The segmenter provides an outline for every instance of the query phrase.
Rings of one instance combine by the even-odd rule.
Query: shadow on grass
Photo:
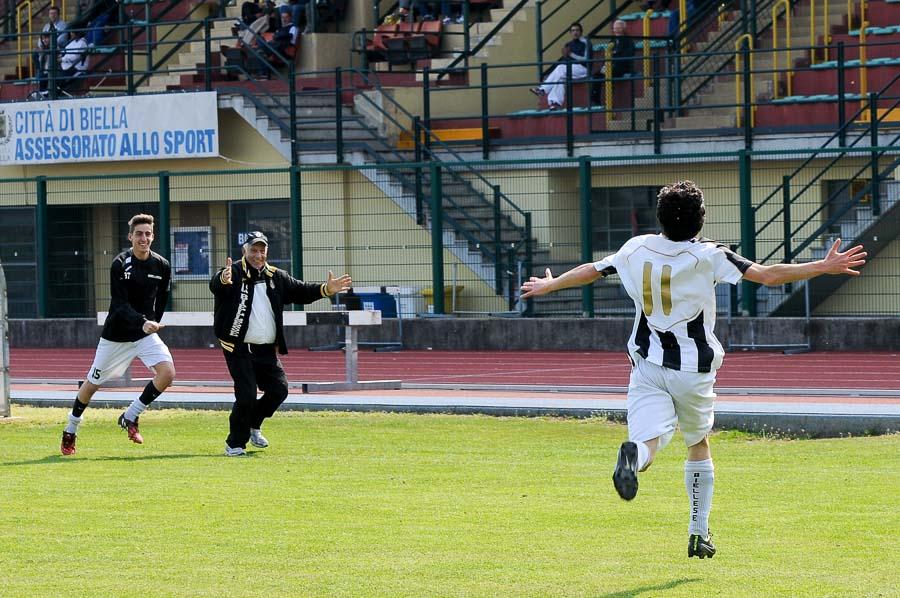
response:
[[[52,464],[67,462],[102,462],[119,461],[123,462],[161,460],[193,459],[198,458],[225,459],[225,455],[213,453],[204,453],[200,454],[166,454],[146,455],[124,456],[108,456],[88,457],[51,455],[38,459],[23,461],[0,463],[0,467],[7,467],[33,465]],[[241,459],[249,458],[254,453],[249,453]]]
[[[655,593],[671,589],[683,584],[696,582],[701,580],[698,578],[682,578],[667,583],[650,586],[644,586],[629,590],[625,590],[601,595],[599,598],[634,598],[648,593],[655,594]]]

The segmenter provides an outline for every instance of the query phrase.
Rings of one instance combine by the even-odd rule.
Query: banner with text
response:
[[[219,155],[219,137],[216,92],[137,96],[0,104],[0,165],[10,165],[214,157]]]

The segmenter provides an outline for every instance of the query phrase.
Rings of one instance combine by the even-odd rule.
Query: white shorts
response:
[[[627,399],[627,418],[630,441],[643,442],[660,437],[659,450],[671,440],[677,425],[681,430],[687,447],[698,443],[711,431],[714,419],[714,401],[716,397],[714,390],[715,372],[707,373],[684,372],[662,367],[637,357],[631,373]]]
[[[98,345],[94,361],[85,379],[94,385],[101,386],[111,379],[121,377],[135,358],[138,357],[149,368],[163,362],[173,363],[173,359],[168,348],[155,332],[135,342],[116,342],[101,338]]]

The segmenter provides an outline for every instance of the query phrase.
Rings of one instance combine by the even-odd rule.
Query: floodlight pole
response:
[[[1,263],[0,266],[0,417],[10,417],[11,413],[10,406],[10,392],[9,373],[10,358],[8,338],[8,313],[7,290],[5,275]]]

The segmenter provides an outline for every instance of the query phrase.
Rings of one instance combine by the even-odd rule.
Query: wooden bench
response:
[[[472,127],[470,128],[454,128],[431,130],[432,136],[435,139],[446,142],[464,142],[481,143],[483,140],[483,130],[479,127]],[[407,132],[401,132],[398,139],[397,148],[406,150],[415,148],[413,135]],[[501,129],[498,127],[489,127],[487,136],[491,139],[495,139],[501,137]],[[424,144],[424,131],[421,140]]]

